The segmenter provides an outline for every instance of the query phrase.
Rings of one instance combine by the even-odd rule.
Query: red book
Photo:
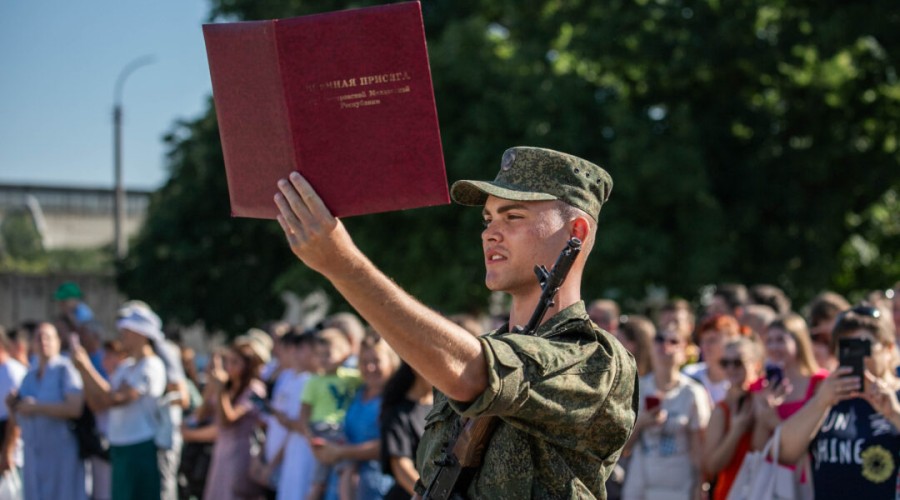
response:
[[[274,218],[278,211],[273,200],[277,181],[296,170],[306,177],[335,216],[347,216],[450,203],[419,2],[403,3],[277,20],[211,24],[203,25],[233,217]]]

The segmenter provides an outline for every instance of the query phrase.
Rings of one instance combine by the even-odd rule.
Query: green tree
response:
[[[35,259],[41,256],[44,251],[41,236],[30,213],[24,210],[10,212],[4,216],[0,225],[0,237],[2,237],[2,246],[4,257],[28,260]]]
[[[275,222],[231,218],[222,155],[215,116],[210,112],[192,123],[179,123],[166,140],[172,145],[170,156],[171,176],[168,182],[152,196],[146,223],[132,245],[132,252],[118,267],[119,286],[132,298],[145,300],[166,317],[186,323],[202,320],[212,329],[223,328],[235,333],[280,313],[282,305],[273,291],[272,282],[289,266],[289,253]]]
[[[449,180],[493,177],[504,148],[523,143],[571,152],[604,165],[616,179],[612,197],[600,216],[599,242],[587,270],[583,295],[639,298],[649,284],[666,285],[672,293],[693,297],[700,286],[717,281],[772,282],[803,301],[821,288],[873,287],[899,279],[897,239],[883,232],[878,216],[893,207],[887,193],[900,189],[898,141],[900,86],[891,54],[900,52],[900,12],[887,1],[822,4],[751,0],[723,4],[712,0],[688,5],[678,0],[494,2],[435,0],[422,4]],[[185,320],[203,318],[220,326],[241,327],[275,313],[279,289],[307,290],[328,285],[290,257],[276,223],[227,219],[227,195],[212,108],[198,122],[180,125],[172,139],[172,179],[156,197],[148,223],[121,275],[124,290],[158,301],[163,311]],[[450,312],[484,306],[478,210],[437,207],[347,219],[346,224],[360,247],[393,278],[426,303]],[[269,19],[368,5],[376,2],[212,0],[213,18]],[[858,237],[877,247],[879,259],[863,259],[849,250]],[[153,286],[159,276],[170,276],[172,287]]]

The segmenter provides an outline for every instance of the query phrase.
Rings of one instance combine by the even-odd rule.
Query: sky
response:
[[[167,181],[166,149],[161,139],[176,121],[199,117],[206,108],[211,86],[201,27],[208,15],[209,7],[207,0],[164,0],[144,1],[96,0],[77,2],[69,0],[2,0],[0,10],[0,183],[112,188],[113,184],[113,112],[115,83],[124,68],[139,57],[152,56],[155,62],[138,68],[126,78],[123,89],[122,167],[125,188],[156,189]]]

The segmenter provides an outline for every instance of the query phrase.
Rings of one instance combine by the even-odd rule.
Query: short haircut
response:
[[[582,245],[581,252],[587,257],[592,250],[596,237],[597,225],[597,221],[584,211],[578,208],[561,201],[557,201],[557,206],[561,217],[566,222],[571,221],[579,217],[583,217],[588,221],[589,235],[586,241],[582,241]]]
[[[39,322],[31,320],[26,320],[19,325],[17,328],[7,333],[10,340],[27,343],[33,338],[37,329]]]
[[[850,303],[841,295],[831,291],[824,291],[815,297],[807,306],[809,311],[807,316],[810,327],[816,327],[824,323],[828,323],[832,321],[843,311],[850,309]]]
[[[736,318],[730,315],[724,314],[715,314],[704,319],[697,328],[696,337],[698,342],[705,333],[712,331],[724,331],[727,337],[733,338],[740,336],[741,332],[740,325]]]
[[[766,305],[772,308],[777,314],[782,315],[789,313],[792,305],[791,301],[782,289],[774,285],[768,284],[761,284],[751,287],[749,292],[752,303],[757,304]]]
[[[365,327],[363,323],[356,314],[349,312],[338,312],[324,319],[321,324],[323,328],[335,328],[342,332],[348,339],[352,343],[356,343],[361,342],[365,335]]]
[[[712,295],[721,297],[732,310],[736,309],[745,305],[749,302],[749,294],[746,285],[734,283],[718,284]]]
[[[686,299],[680,298],[676,298],[668,301],[660,308],[659,313],[685,311],[689,314],[691,321],[694,321],[695,316],[691,304]]]
[[[316,333],[313,331],[304,331],[296,329],[285,334],[279,339],[283,346],[300,347],[304,345],[313,345],[316,339]]]
[[[401,360],[399,356],[387,342],[379,337],[367,336],[361,345],[360,352],[371,350],[379,354],[384,354],[395,371],[400,366]]]
[[[617,302],[611,299],[596,299],[590,303],[588,309],[599,308],[603,308],[612,312],[612,317],[617,318],[621,315],[621,311],[619,306]]]
[[[349,338],[338,328],[326,327],[317,333],[315,337],[317,345],[326,345],[333,346],[337,344],[343,345],[349,352],[351,346]]]
[[[741,337],[728,342],[725,346],[726,350],[731,348],[734,349],[746,350],[751,356],[754,361],[761,362],[764,358],[764,351],[757,337],[750,335],[752,336]]]
[[[628,340],[634,343],[636,348],[635,358],[639,375],[645,375],[652,372],[652,362],[651,351],[653,347],[654,338],[656,334],[656,329],[653,323],[650,319],[643,316],[635,315],[627,315],[620,324],[617,332]]]

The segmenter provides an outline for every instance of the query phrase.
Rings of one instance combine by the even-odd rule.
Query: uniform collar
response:
[[[573,321],[584,321],[589,320],[584,301],[579,300],[551,317],[536,329],[535,336],[544,336],[549,332],[556,330],[564,324]],[[492,333],[499,334],[509,333],[510,329],[508,322]]]

